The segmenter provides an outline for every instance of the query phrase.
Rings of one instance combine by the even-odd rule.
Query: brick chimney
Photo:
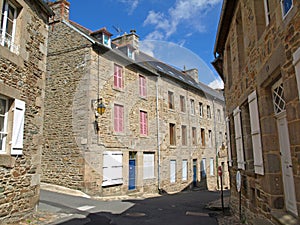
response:
[[[70,3],[66,0],[55,0],[57,1],[48,3],[49,6],[53,11],[55,15],[54,16],[50,18],[50,23],[58,22],[64,20],[69,21],[69,13]]]
[[[198,69],[194,68],[195,69],[191,69],[182,71],[184,73],[190,76],[197,82],[199,82],[198,71]]]
[[[130,33],[128,34],[126,33],[121,36],[116,38],[112,40],[113,44],[115,44],[116,46],[120,46],[131,45],[137,52],[139,48],[139,36],[137,35],[135,30],[130,30]]]

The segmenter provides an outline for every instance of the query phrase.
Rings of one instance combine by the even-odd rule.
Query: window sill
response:
[[[141,96],[140,94],[139,98],[146,101],[148,100],[147,97],[148,96]]]
[[[0,55],[4,58],[5,58],[14,63],[18,66],[23,67],[24,67],[24,60],[18,55],[10,51],[8,48],[1,45],[0,46]]]
[[[176,149],[178,147],[175,145],[170,145],[169,147],[172,149]]]
[[[10,156],[12,155],[4,154],[0,154],[0,166],[2,166],[8,168],[13,168],[15,163],[14,157]]]
[[[112,89],[119,92],[125,92],[124,89],[125,88],[121,88],[115,87],[113,85]]]

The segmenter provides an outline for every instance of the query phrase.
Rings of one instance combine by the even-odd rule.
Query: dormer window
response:
[[[127,52],[127,56],[132,59],[134,60],[135,58],[134,52],[133,48],[132,48],[129,46],[128,45]]]
[[[111,47],[111,41],[110,36],[107,35],[103,33],[103,44],[109,47]]]
[[[92,36],[97,39],[100,43],[110,48],[111,48],[111,38],[112,34],[108,32],[106,28],[101,28],[101,29],[96,31],[92,33],[91,32],[91,36]]]

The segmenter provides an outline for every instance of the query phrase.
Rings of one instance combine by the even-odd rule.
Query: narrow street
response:
[[[70,224],[96,224],[107,225],[111,224],[116,225],[130,225],[134,224],[141,225],[155,225],[159,224],[186,225],[218,225],[217,220],[213,216],[215,212],[204,208],[208,203],[219,199],[221,193],[217,192],[199,191],[184,192],[172,195],[166,195],[159,197],[137,200],[124,200],[104,201],[66,195],[48,191],[42,190],[40,199],[39,210],[54,213],[61,215],[59,219],[52,223],[64,225]]]

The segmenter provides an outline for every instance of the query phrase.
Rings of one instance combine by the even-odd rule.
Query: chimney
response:
[[[54,16],[50,18],[50,23],[58,22],[64,20],[69,21],[69,13],[70,3],[66,0],[55,0],[57,1],[48,3],[50,8],[52,9],[55,15]]]
[[[125,33],[121,36],[114,39],[113,40],[112,42],[117,46],[122,46],[131,45],[137,52],[139,48],[139,37],[136,33],[136,30],[132,29],[129,34]]]
[[[199,82],[198,71],[199,70],[195,68],[193,69],[185,70],[182,72],[190,76],[197,82]]]

